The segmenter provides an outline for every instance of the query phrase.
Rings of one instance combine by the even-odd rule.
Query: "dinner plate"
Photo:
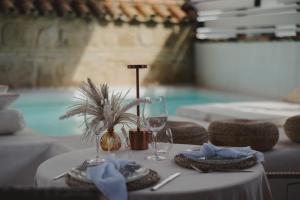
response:
[[[124,177],[127,183],[140,179],[144,177],[150,173],[150,170],[147,168],[134,164],[136,165],[127,165],[123,168],[120,169],[120,172]],[[77,180],[89,183],[93,183],[91,181],[86,178],[86,170],[83,170],[73,169],[68,172],[68,175]]]
[[[128,165],[123,168],[120,169],[120,173],[125,177],[126,181],[127,182],[131,182],[139,179],[142,178],[147,175],[150,171],[149,169],[136,164],[132,165]]]

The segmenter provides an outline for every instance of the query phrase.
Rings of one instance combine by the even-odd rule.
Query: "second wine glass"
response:
[[[148,129],[152,132],[152,136],[154,147],[154,155],[147,156],[146,159],[150,160],[154,160],[158,161],[167,159],[167,158],[158,154],[157,141],[157,133],[162,129],[165,127],[167,120],[167,112],[166,105],[164,97],[148,97],[145,99],[149,100],[148,102],[143,105],[143,120],[146,127]]]
[[[167,157],[173,146],[173,137],[172,132],[170,128],[165,128],[159,132],[158,133],[156,137],[157,143],[158,153],[161,154],[165,154]]]

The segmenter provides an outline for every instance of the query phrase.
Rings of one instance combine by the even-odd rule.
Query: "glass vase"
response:
[[[116,133],[115,132],[113,128],[111,129],[107,129],[107,130],[101,137],[100,142],[100,146],[103,151],[118,151],[121,147],[121,140],[120,136]]]

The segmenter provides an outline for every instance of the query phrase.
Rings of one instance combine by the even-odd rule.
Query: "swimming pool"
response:
[[[30,90],[16,91],[21,94],[19,99],[13,104],[13,107],[21,111],[26,119],[27,126],[35,130],[44,135],[61,136],[81,134],[82,130],[80,125],[83,121],[79,118],[72,118],[62,121],[58,119],[65,112],[67,107],[73,103],[74,99],[73,97],[77,90],[68,88],[69,89],[54,89]],[[155,88],[141,89],[141,96],[166,96],[167,106],[169,115],[175,115],[176,109],[181,106],[195,104],[200,104],[216,102],[230,102],[240,100],[244,100],[240,97],[229,95],[208,91],[190,88],[161,88],[157,87]],[[127,97],[131,100],[135,95],[135,91],[131,90]],[[126,88],[117,88],[118,91],[126,91]]]

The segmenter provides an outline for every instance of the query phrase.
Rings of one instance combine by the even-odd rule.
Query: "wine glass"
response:
[[[158,132],[156,137],[157,139],[157,152],[160,154],[164,154],[168,155],[171,150],[173,146],[173,137],[172,132],[170,128],[166,128],[168,129],[164,129]],[[154,142],[151,137],[149,140],[149,144],[151,149],[154,150]]]
[[[102,121],[95,127],[93,127],[89,126],[88,120],[85,111],[84,118],[84,122],[86,126],[87,132],[91,133],[89,134],[94,134],[96,137],[96,157],[92,159],[87,160],[88,164],[91,165],[98,165],[104,162],[104,159],[100,159],[100,136],[101,132],[103,132],[104,127],[104,123]]]
[[[168,154],[171,150],[173,146],[173,137],[172,132],[170,128],[166,128],[168,129],[164,129],[159,132],[158,131],[157,138],[157,145],[158,153],[161,154]]]
[[[163,129],[167,121],[167,113],[165,99],[162,97],[156,97],[150,98],[152,97],[146,97],[147,101],[147,102],[143,104],[143,120],[146,127],[148,129],[152,132],[152,136],[154,148],[154,155],[147,156],[145,159],[158,161],[167,159],[163,156],[158,154],[157,141],[157,137],[156,137],[158,132]]]
[[[90,130],[93,131],[96,137],[96,157],[93,159],[91,159],[88,161],[90,165],[98,165],[104,162],[104,159],[101,159],[100,156],[100,135],[101,131],[98,131]]]

